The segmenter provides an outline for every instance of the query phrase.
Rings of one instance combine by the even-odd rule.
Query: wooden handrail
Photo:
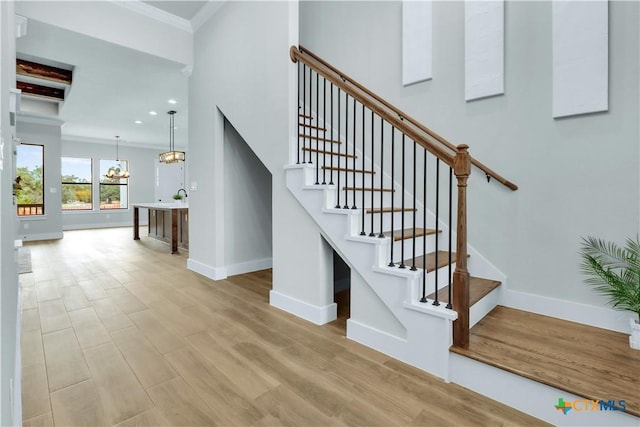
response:
[[[340,87],[363,104],[391,123],[408,136],[453,167],[452,159],[457,151],[456,146],[441,136],[377,95],[344,73],[332,66],[312,52],[302,46],[297,47],[291,46],[290,55],[293,62],[302,61],[324,77]],[[489,177],[493,178],[513,191],[518,189],[517,185],[509,181],[471,156],[470,160],[472,164],[480,169]],[[394,117],[398,120],[393,121],[390,117]],[[379,111],[385,111],[384,115]],[[376,108],[372,107],[375,103]],[[444,151],[442,146],[446,147]]]
[[[317,60],[315,56],[309,55],[307,50],[301,51],[293,45],[290,49],[290,55],[291,59],[294,63],[300,60],[319,74],[382,118],[427,150],[439,158],[448,165],[452,167],[455,155],[448,148],[430,139],[419,126],[412,122],[405,119],[403,115],[399,114],[397,109],[391,109],[376,96],[371,94],[368,90],[364,89],[358,84],[354,84],[354,81],[324,62]]]

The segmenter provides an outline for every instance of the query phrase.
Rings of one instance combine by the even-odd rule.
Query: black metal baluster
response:
[[[313,89],[312,85],[313,79],[313,70],[309,66],[309,115],[310,119],[309,120],[309,124],[312,124],[312,119],[313,93]],[[309,134],[304,138],[309,140],[309,158],[308,163],[312,165],[312,138],[311,140],[312,132],[312,128],[308,127],[308,134],[305,129],[305,135]]]
[[[402,184],[401,207],[401,233],[403,236],[404,232],[405,212],[404,213],[405,199],[405,135],[403,132],[402,137]],[[404,261],[404,240],[401,240],[401,259],[400,263],[399,268],[403,269],[406,268]]]
[[[334,87],[333,82],[331,82],[330,89],[331,93],[330,98],[331,107],[330,108],[331,122],[330,120],[331,126],[331,131],[330,135],[331,143],[330,142],[331,148],[331,158],[330,163],[331,167],[330,176],[330,180],[329,184],[332,185],[334,184],[333,180],[334,164],[334,145],[333,128],[334,130],[333,122],[334,118],[333,109],[334,102],[333,99]]]
[[[370,193],[371,203],[371,216],[370,214],[371,221],[369,237],[375,237],[374,228],[374,193],[373,195],[374,187],[374,175],[372,172],[371,177]],[[374,160],[375,156],[374,155],[375,151],[374,150],[374,113],[375,112],[371,111],[371,168],[373,173],[375,164]],[[382,206],[380,208],[382,211]],[[364,194],[364,187],[363,192]]]
[[[381,116],[380,120],[381,126],[380,125],[381,148],[381,165],[380,172],[381,170],[380,179],[380,231],[378,237],[380,238],[384,238],[383,227],[383,205],[384,183],[384,120]],[[373,198],[373,191],[372,196]]]
[[[348,103],[349,97],[348,93],[346,93],[345,106],[345,153],[348,155],[348,148],[349,122],[348,117],[349,111],[349,107]],[[348,202],[348,156],[345,159],[345,203],[342,209],[349,209]]]
[[[438,237],[439,233],[436,233],[435,238],[435,298],[433,304],[435,306],[439,306],[438,286],[439,254],[439,241]],[[440,159],[436,157],[436,217],[435,219],[436,229],[438,228],[439,220],[439,179]]]
[[[419,302],[425,303],[427,302],[426,291],[426,271],[427,267],[426,256],[426,236],[427,236],[426,232],[427,230],[426,221],[427,211],[426,213],[427,199],[427,150],[423,149],[424,153],[423,158],[424,165],[423,176],[423,239],[423,273],[422,296]]]
[[[315,124],[316,136],[315,140],[316,142],[316,163],[315,167],[316,171],[316,178],[315,185],[319,185],[319,126],[319,79],[320,75],[316,72],[316,115],[317,119]]]
[[[365,218],[366,214],[365,195],[365,178],[366,152],[365,145],[366,147],[365,138],[365,107],[362,103],[362,161],[361,184],[362,188],[361,189],[362,214],[361,229],[360,235],[365,236]]]
[[[391,206],[391,240],[390,244],[391,248],[389,267],[395,267],[394,258],[394,244],[395,242],[394,237],[393,222],[394,200],[394,183],[395,161],[395,127],[392,125],[391,142],[392,146],[391,151]]]
[[[303,117],[299,117],[299,122],[301,118],[306,125],[306,114],[307,116],[306,109],[306,66],[303,62]],[[306,164],[306,158],[304,150],[306,147],[306,138],[302,135],[303,143],[302,163]],[[301,133],[306,135],[306,126],[302,126],[302,132],[299,132],[299,139]]]
[[[327,79],[323,78],[323,158],[322,156],[323,162],[323,174],[322,172],[323,180],[321,184],[326,185],[326,145],[326,129],[327,125],[326,114],[326,80]]]
[[[353,145],[352,143],[353,149],[353,155],[354,155],[352,163],[353,167],[352,169],[353,191],[352,193],[353,201],[352,209],[357,209],[356,204],[356,165],[355,161],[356,143],[356,100],[354,97],[353,102]],[[364,154],[363,156],[363,163],[364,161]]]
[[[413,230],[412,241],[413,257],[411,271],[416,271],[417,269],[415,264],[416,256],[416,214],[417,210],[416,205],[417,192],[416,183],[416,157],[417,143],[414,139],[413,150]]]
[[[299,60],[297,70],[297,92],[298,114],[297,118],[298,122],[298,127],[297,150],[297,160],[296,164],[300,164],[301,137],[300,136],[301,130],[301,126],[300,122],[302,118],[304,122],[304,118],[300,116],[300,112],[301,108],[300,103],[300,68],[305,65],[301,62]]]
[[[453,169],[451,166],[449,169],[449,241],[448,256],[449,266],[448,273],[449,271],[448,290],[448,302],[445,308],[452,309],[452,226],[453,228],[452,219],[452,195],[453,173]]]
[[[338,161],[337,182],[337,202],[335,208],[338,209],[341,207],[340,202],[340,174],[341,156],[338,156],[337,161]],[[340,140],[341,130],[341,90],[338,86],[338,109],[337,113],[338,117],[338,140]],[[338,145],[338,154],[340,154],[340,145]],[[346,162],[347,158],[345,155],[345,168],[346,166]],[[345,140],[345,151],[347,145]]]

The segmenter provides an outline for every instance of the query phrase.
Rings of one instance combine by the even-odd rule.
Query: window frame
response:
[[[19,166],[17,166],[18,163],[19,147],[24,146],[40,147],[41,151],[41,193],[42,203],[19,203],[18,199],[20,196],[18,192],[16,196],[16,213],[19,218],[43,218],[46,213],[45,207],[46,203],[45,196],[45,145],[36,143],[26,142],[19,144],[16,148],[16,180],[19,176],[18,171]],[[30,210],[35,207],[37,213],[31,213],[25,214],[25,207],[28,207]],[[39,214],[38,211],[38,207],[40,207]],[[23,213],[21,215],[21,208]]]
[[[116,163],[119,165],[125,165],[124,170],[128,170],[129,164],[128,160],[99,159],[98,162],[99,173],[98,190],[98,210],[102,212],[106,211],[121,210],[129,210],[129,195],[130,191],[129,184],[129,178],[110,179],[105,177],[105,174],[109,167],[107,167],[103,170],[102,162],[107,162]],[[118,186],[119,187],[126,187],[126,207],[104,207],[102,200],[102,192],[103,186],[108,187]]]
[[[65,213],[72,212],[85,212],[94,210],[94,195],[93,174],[94,158],[77,157],[65,156],[61,156],[61,207],[61,211]],[[90,164],[89,167],[90,168],[89,172],[90,182],[67,182],[62,180],[63,175],[62,171],[63,163],[64,159],[73,159],[88,160]],[[81,185],[86,186],[88,185],[90,189],[89,206],[88,208],[69,208],[65,209],[64,204],[62,200],[63,189],[65,185]]]

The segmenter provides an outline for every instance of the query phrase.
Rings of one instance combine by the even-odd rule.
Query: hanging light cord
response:
[[[169,111],[170,119],[170,125],[169,132],[170,130],[169,140],[170,144],[169,151],[174,151],[174,138],[175,140],[174,131],[174,120],[175,120],[174,116],[176,112],[174,111]]]

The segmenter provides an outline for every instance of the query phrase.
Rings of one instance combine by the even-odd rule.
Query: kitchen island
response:
[[[188,203],[175,202],[173,203],[140,203],[132,204],[133,208],[133,240],[139,240],[139,208],[148,209],[148,236],[171,244],[171,254],[178,253],[178,247],[188,249]]]

